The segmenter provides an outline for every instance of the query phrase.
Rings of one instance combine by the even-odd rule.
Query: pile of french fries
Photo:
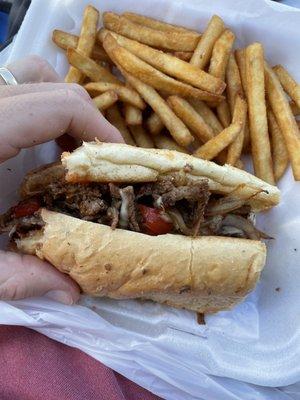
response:
[[[61,48],[65,50],[70,66],[65,82],[82,84],[93,99],[96,106],[121,133],[126,143],[147,148],[173,149],[222,164],[229,164],[243,169],[242,154],[248,154],[252,156],[255,175],[271,184],[275,184],[282,177],[290,161],[295,180],[300,180],[300,145],[299,122],[295,117],[300,114],[300,86],[281,65],[271,68],[265,60],[263,45],[255,42],[245,48],[234,50],[235,35],[218,15],[212,17],[203,33],[129,12],[120,15],[110,12],[103,13],[103,27],[98,31],[99,11],[88,5],[85,10],[79,37],[60,30],[53,31],[53,41]]]

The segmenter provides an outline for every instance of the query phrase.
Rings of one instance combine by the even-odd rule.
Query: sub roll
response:
[[[138,148],[123,144],[92,143],[85,143],[72,153],[63,153],[61,163],[45,166],[28,174],[21,187],[21,202],[2,216],[0,222],[0,231],[8,232],[20,251],[37,256],[48,261],[62,272],[70,275],[79,285],[84,293],[94,296],[122,299],[139,299],[150,300],[203,313],[208,313],[230,308],[244,298],[254,287],[265,264],[266,248],[261,239],[269,238],[267,234],[257,230],[253,223],[253,213],[271,208],[279,202],[279,189],[247,173],[228,165],[222,166],[174,151]]]

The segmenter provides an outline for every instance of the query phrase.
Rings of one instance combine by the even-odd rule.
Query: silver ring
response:
[[[18,83],[16,79],[12,73],[5,67],[0,67],[0,75],[1,77],[4,81],[6,85],[18,85]]]

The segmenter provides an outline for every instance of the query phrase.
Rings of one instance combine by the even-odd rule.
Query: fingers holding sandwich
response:
[[[118,142],[122,142],[123,140],[118,130],[111,125],[99,112],[94,106],[89,99],[84,98],[84,96],[67,87],[68,88],[52,91],[22,94],[15,96],[0,99],[0,124],[1,128],[0,137],[1,144],[0,155],[0,162],[8,159],[18,154],[21,149],[31,147],[35,145],[43,143],[56,138],[67,132],[74,137],[80,139],[87,141],[92,140],[96,137],[103,141]]]
[[[40,260],[34,256],[16,254],[12,252],[8,252],[0,251],[0,300],[16,300],[25,298],[45,295],[47,297],[65,304],[74,304],[79,298],[79,289],[76,283],[66,276],[60,273],[49,264]]]

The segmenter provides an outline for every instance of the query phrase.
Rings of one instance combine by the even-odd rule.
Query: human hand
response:
[[[0,85],[0,163],[17,155],[21,149],[31,147],[57,138],[66,132],[75,138],[86,140],[92,140],[96,137],[103,141],[123,142],[121,135],[99,112],[94,106],[87,92],[80,85],[51,82],[45,83],[22,84],[15,86]],[[70,278],[60,273],[49,264],[35,257],[0,251],[0,300],[11,300],[43,295],[66,304],[71,304],[77,301],[79,296],[79,288]],[[48,64],[35,56],[22,62],[24,69],[17,64],[8,67],[18,80],[22,82],[33,81],[34,76],[40,81],[49,80],[59,82],[59,77]],[[31,75],[30,68],[33,59],[37,70],[35,75]]]

